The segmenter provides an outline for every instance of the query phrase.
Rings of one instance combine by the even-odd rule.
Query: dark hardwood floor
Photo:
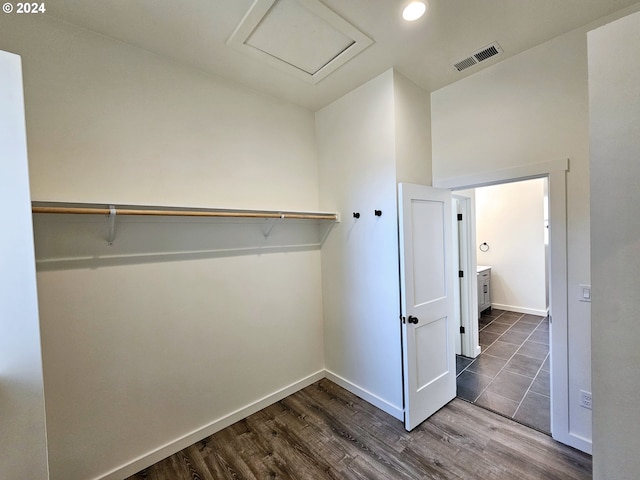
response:
[[[402,423],[326,379],[324,379],[132,476],[129,480],[296,479],[306,480],[325,479],[427,479],[566,480],[591,478],[591,457],[554,441],[546,435],[459,399],[453,401],[411,432],[405,432]]]

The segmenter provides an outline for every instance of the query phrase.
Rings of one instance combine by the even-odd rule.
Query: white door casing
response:
[[[399,228],[402,330],[405,413],[405,429],[411,430],[454,398],[456,394],[455,343],[456,328],[454,310],[454,278],[452,240],[451,191],[410,184],[399,184]]]
[[[458,270],[463,271],[463,277],[459,279],[459,287],[460,315],[460,325],[465,328],[465,333],[461,335],[461,349],[462,355],[471,358],[477,357],[481,350],[479,344],[477,307],[478,303],[477,290],[476,256],[475,247],[476,242],[475,225],[475,200],[472,194],[466,193],[454,192],[452,198],[458,209],[457,213],[462,215],[462,219],[455,222],[458,229],[458,241],[454,241],[454,257],[456,245],[458,249]]]
[[[544,177],[548,177],[549,200],[549,308],[551,319],[551,336],[550,341],[551,363],[551,431],[554,439],[587,453],[592,453],[591,441],[572,433],[570,426],[569,383],[568,267],[567,233],[567,173],[569,169],[569,159],[565,158],[536,164],[525,165],[499,170],[446,179],[434,179],[434,183],[440,188],[448,188],[460,190],[514,181]]]
[[[456,355],[461,355],[463,346],[462,336],[463,328],[466,324],[465,313],[462,307],[462,300],[465,294],[464,283],[464,277],[459,277],[457,283],[454,283],[454,307],[455,325],[460,328],[460,334],[455,336],[455,351]],[[462,253],[462,248],[460,242],[463,240],[457,219],[461,208],[457,198],[453,195],[452,200],[452,212],[453,226],[452,230],[453,252],[453,256],[454,270],[459,272],[464,271]]]

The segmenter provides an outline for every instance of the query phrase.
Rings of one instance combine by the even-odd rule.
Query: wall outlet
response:
[[[592,408],[592,393],[581,390],[580,393],[580,406],[591,410]]]

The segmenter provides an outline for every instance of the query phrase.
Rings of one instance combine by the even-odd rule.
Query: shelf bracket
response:
[[[285,215],[282,213],[280,213],[280,217],[276,218],[271,224],[267,230],[268,231],[264,232],[264,238],[267,239],[270,235],[272,231],[276,224],[277,223],[281,220],[285,218]]]
[[[320,244],[321,247],[334,227],[334,223],[328,223],[328,224],[324,226],[324,231],[321,235]],[[335,223],[339,223],[339,219],[335,222]]]
[[[116,209],[114,205],[109,205],[109,211],[108,220],[109,224],[107,241],[109,246],[112,246],[115,238],[115,225],[116,213]]]

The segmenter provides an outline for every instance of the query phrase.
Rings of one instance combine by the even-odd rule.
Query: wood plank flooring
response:
[[[592,478],[591,457],[554,441],[546,435],[459,399],[453,401],[411,432],[405,432],[402,423],[326,379],[324,379],[132,476],[127,480],[302,479],[306,480],[325,479],[410,479],[579,480]]]

